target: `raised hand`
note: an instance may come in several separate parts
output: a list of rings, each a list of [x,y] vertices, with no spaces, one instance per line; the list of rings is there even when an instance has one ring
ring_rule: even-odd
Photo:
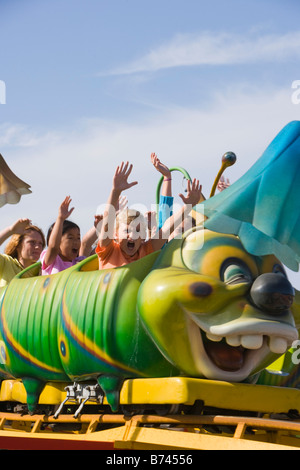
[[[64,220],[68,218],[70,216],[74,209],[74,207],[70,209],[69,208],[70,204],[72,200],[70,196],[67,196],[61,204],[59,208],[59,210],[58,217]]]
[[[228,178],[226,178],[226,181],[223,175],[220,178],[220,179],[217,185],[217,189],[221,192],[222,191],[230,186],[230,182]]]
[[[19,219],[12,225],[10,229],[13,234],[23,234],[27,226],[31,224],[31,220],[27,218],[25,219]]]
[[[135,185],[139,183],[136,181],[130,183],[128,182],[128,178],[132,172],[133,166],[131,163],[129,166],[129,162],[124,163],[123,161],[117,168],[113,179],[113,188],[114,190],[119,192],[120,193],[125,190],[130,188]]]
[[[98,228],[98,224],[101,222],[102,222],[104,216],[102,215],[104,214],[97,214],[99,215],[95,215],[94,218],[94,227],[97,228]]]
[[[178,194],[186,205],[190,204],[192,207],[197,204],[200,200],[201,197],[202,185],[200,185],[199,180],[198,180],[194,178],[192,182],[188,179],[187,188],[187,195],[185,196],[182,194]]]
[[[151,156],[151,161],[156,170],[160,172],[163,176],[170,177],[171,173],[168,167],[162,163],[155,153],[152,153]]]
[[[110,243],[114,236],[114,229],[116,214],[120,203],[123,204],[124,202],[120,196],[123,191],[132,187],[137,184],[137,181],[129,183],[127,178],[130,176],[133,166],[132,164],[122,162],[117,168],[113,178],[113,186],[106,204],[103,221],[100,232],[99,241],[99,246],[101,247],[106,246]]]

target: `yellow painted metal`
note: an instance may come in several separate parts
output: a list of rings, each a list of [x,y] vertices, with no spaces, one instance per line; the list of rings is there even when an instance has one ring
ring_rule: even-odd
[[[266,386],[197,379],[182,377],[174,377],[176,378],[152,379],[141,379],[127,380],[124,384],[121,393],[121,404],[132,403],[141,404],[145,403],[170,404],[182,404],[193,405],[196,400],[202,400],[206,406],[229,409],[235,409],[243,411],[253,411],[265,413],[274,413],[287,412],[291,409],[298,409],[300,412],[300,391],[297,389]]]
[[[71,442],[84,444],[99,443],[111,443],[115,449],[174,450],[178,449],[187,450],[298,450],[300,446],[300,439],[296,437],[300,432],[300,422],[285,421],[261,418],[226,416],[202,415],[197,416],[187,415],[173,415],[162,417],[155,415],[139,415],[129,418],[122,415],[84,415],[76,419],[69,415],[61,415],[57,420],[52,417],[39,415],[31,416],[27,415],[23,416],[12,413],[0,413],[0,445],[3,437],[18,438],[22,435],[30,448],[40,441],[37,448],[42,448],[45,441],[45,448],[50,445],[46,440],[58,441],[66,446]],[[73,424],[82,426],[79,431],[64,431],[56,432],[54,425]],[[34,439],[34,444],[27,439]],[[18,427],[13,424],[17,423]]]
[[[10,401],[14,402],[26,403],[26,392],[24,386],[22,382],[18,380],[4,380],[1,385],[0,394],[0,401]],[[48,382],[45,386],[39,398],[39,404],[58,405],[66,398],[66,394],[65,387],[71,384],[64,383],[60,383]],[[104,404],[107,404],[106,400],[104,400]]]
[[[120,393],[120,404],[124,405],[163,404],[177,404],[193,405],[196,400],[202,400],[206,406],[233,410],[250,411],[265,413],[286,413],[292,409],[300,411],[300,390],[291,388],[235,383],[179,377],[171,378],[131,379],[125,381]],[[14,401],[26,403],[26,393],[22,382],[15,380],[6,380],[2,382],[0,393],[0,401]],[[48,383],[41,394],[39,404],[59,405],[67,396],[64,388],[67,384],[55,383]],[[104,404],[108,403],[104,398]]]
[[[0,401],[17,401],[21,403],[26,403],[26,392],[24,386],[22,382],[18,380],[4,380],[1,385],[0,397]],[[53,383],[49,382],[45,387],[40,396],[39,402],[42,404],[46,404],[53,405],[58,404],[62,402],[66,395],[64,388],[67,384],[59,383]]]
[[[57,420],[52,416],[37,415],[33,416],[2,412],[0,416],[0,443],[2,438],[22,436],[26,439],[42,439],[39,448],[45,443],[60,441],[68,445],[72,440],[91,447],[93,443],[108,443],[117,449],[214,449],[263,450],[272,449],[300,449],[300,421],[280,420],[271,419],[271,413],[286,413],[291,409],[300,411],[300,390],[270,386],[231,383],[181,377],[157,379],[134,379],[125,381],[120,393],[120,404],[127,405],[158,405],[193,405],[196,400],[201,400],[206,407],[218,408],[219,415],[187,415],[183,414],[162,416],[154,415],[140,415],[129,417],[118,414],[83,414],[75,419],[72,414],[60,415]],[[4,380],[1,385],[0,401],[17,402],[26,403],[26,394],[22,382],[15,380]],[[40,397],[40,404],[58,405],[66,398],[64,387],[68,384],[47,383]],[[222,416],[222,409],[239,411],[240,416]],[[247,417],[247,412],[255,412],[264,418]],[[64,424],[67,428],[62,431]]]
[[[164,418],[155,416],[136,416],[126,423],[127,431],[124,435],[122,441],[115,442],[116,447],[124,449],[204,449],[212,449],[227,450],[231,449],[242,450],[266,450],[299,449],[300,441],[297,437],[300,431],[300,422],[295,422],[261,418],[226,416],[209,416],[205,415],[195,416],[179,416],[169,416]],[[168,432],[155,426],[159,423],[171,426]],[[217,426],[216,432],[206,430],[206,424],[211,428]],[[231,427],[233,431],[222,432],[222,427]],[[151,424],[155,425],[151,427],[143,427],[143,424]]]
[[[151,428],[139,428],[134,430],[129,439],[115,442],[115,446],[120,449],[149,450],[174,450],[178,449],[185,450],[270,450],[295,450],[295,446],[284,445],[273,443],[256,441],[252,441],[245,439],[237,439],[230,437],[219,435],[200,434],[185,432],[166,431],[161,429]]]

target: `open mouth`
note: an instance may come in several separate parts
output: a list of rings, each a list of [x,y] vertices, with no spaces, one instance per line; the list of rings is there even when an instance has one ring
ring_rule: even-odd
[[[135,242],[133,241],[127,241],[127,246],[128,250],[133,250],[135,247]]]
[[[189,329],[191,344],[193,355],[197,368],[201,374],[210,379],[240,381],[248,377],[253,371],[257,369],[267,356],[273,353],[279,355],[284,354],[293,342],[298,336],[297,330],[290,325],[286,324],[279,325],[275,323],[270,326],[270,322],[266,322],[259,324],[243,325],[243,330],[230,331],[230,328],[226,325],[219,328],[220,334],[215,334],[216,326],[213,335],[210,331],[206,331],[192,320],[190,320]]]
[[[229,336],[224,338],[216,337],[212,335],[206,335],[202,332],[202,339],[205,350],[208,356],[214,363],[218,367],[226,371],[237,371],[241,369],[246,361],[247,355],[251,354],[251,351],[259,350],[266,346],[275,354],[284,354],[289,346],[288,341],[285,337],[273,336],[269,337],[264,335],[258,335]]]
[[[219,342],[215,342],[208,340],[206,336],[203,342],[205,350],[208,356],[213,363],[219,368],[225,371],[237,371],[241,369],[245,361],[246,349],[242,346],[238,346],[234,347],[227,344],[225,339],[223,339]],[[202,334],[203,339],[204,334]]]

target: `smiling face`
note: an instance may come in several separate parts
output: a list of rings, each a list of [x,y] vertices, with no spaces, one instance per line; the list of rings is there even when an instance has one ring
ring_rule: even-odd
[[[44,246],[44,242],[42,238],[41,234],[34,230],[28,230],[25,235],[20,245],[17,249],[18,254],[18,258],[21,264],[25,267],[27,267],[34,263],[38,260],[40,256]]]
[[[170,245],[161,261],[167,267],[152,271],[142,285],[140,294],[144,301],[139,303],[139,311],[148,330],[158,347],[169,360],[185,374],[219,380],[242,381],[271,363],[288,349],[298,336],[292,313],[294,291],[286,277],[283,267],[274,256],[266,256],[261,258],[249,255],[245,250],[237,237],[215,233],[207,230],[196,230],[188,235],[183,242]]]

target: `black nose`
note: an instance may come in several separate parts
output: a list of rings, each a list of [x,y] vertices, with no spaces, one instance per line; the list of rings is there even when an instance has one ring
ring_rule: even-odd
[[[285,276],[274,273],[267,273],[259,276],[254,282],[251,288],[250,293],[252,300],[257,307],[274,315],[279,315],[284,313],[292,306],[295,294],[294,288]]]

